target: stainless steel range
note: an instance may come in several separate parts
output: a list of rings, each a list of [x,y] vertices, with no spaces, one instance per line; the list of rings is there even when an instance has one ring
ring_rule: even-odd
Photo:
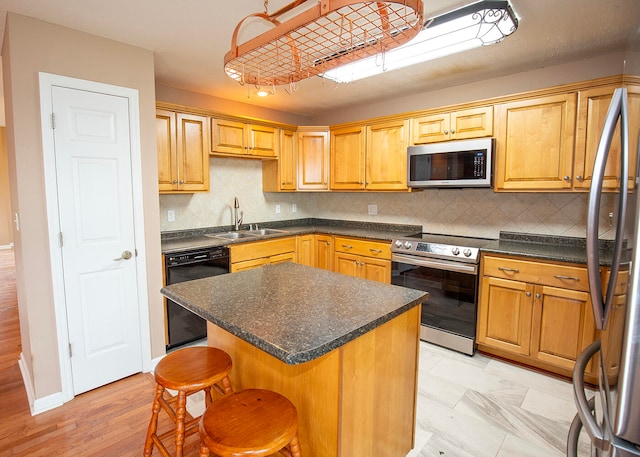
[[[430,294],[428,300],[423,304],[421,320],[421,339],[470,355],[474,354],[475,346],[478,282],[478,270],[481,248],[493,240],[422,233],[393,240],[391,245],[392,255],[392,284],[426,291]]]

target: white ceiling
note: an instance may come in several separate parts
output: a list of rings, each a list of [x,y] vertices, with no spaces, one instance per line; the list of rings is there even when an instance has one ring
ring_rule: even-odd
[[[9,11],[149,49],[154,51],[156,80],[161,84],[270,108],[309,116],[355,105],[418,92],[424,92],[474,81],[572,61],[625,49],[630,41],[637,37],[640,21],[640,0],[511,0],[514,9],[520,18],[520,26],[516,33],[501,43],[345,85],[336,85],[317,77],[299,82],[297,92],[290,96],[281,88],[276,88],[276,95],[264,98],[247,97],[247,87],[241,87],[224,74],[223,59],[230,46],[231,37],[236,24],[248,14],[264,11],[264,0],[108,0],[0,0],[0,31],[3,37],[5,11]],[[436,15],[471,2],[463,0],[425,0],[425,17]],[[247,27],[242,29],[239,41],[244,41],[256,33],[258,23],[248,21]],[[275,11],[291,0],[269,0],[269,12]]]

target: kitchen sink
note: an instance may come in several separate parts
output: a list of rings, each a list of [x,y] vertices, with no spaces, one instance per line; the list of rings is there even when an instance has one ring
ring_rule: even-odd
[[[259,235],[253,235],[246,232],[223,232],[225,233],[208,234],[204,236],[232,240],[247,238],[254,238]]]
[[[260,229],[256,230],[251,230],[247,232],[253,236],[262,236],[276,234],[288,233],[290,232],[284,230],[270,229]]]

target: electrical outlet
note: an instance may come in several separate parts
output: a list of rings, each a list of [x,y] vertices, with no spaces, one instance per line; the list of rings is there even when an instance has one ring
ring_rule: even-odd
[[[280,204],[276,204],[275,207],[275,212],[276,214],[280,214],[281,210],[281,208]]]
[[[167,213],[167,218],[168,222],[174,222],[175,220],[175,214],[174,210],[168,210]]]
[[[296,213],[297,211],[297,206],[294,202],[294,204],[292,204],[292,213]]]
[[[377,215],[377,205],[368,205],[368,214],[371,215]]]

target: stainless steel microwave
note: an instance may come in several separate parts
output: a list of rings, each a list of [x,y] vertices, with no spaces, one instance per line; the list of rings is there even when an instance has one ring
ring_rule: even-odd
[[[492,187],[492,156],[494,142],[492,138],[477,139],[445,142],[414,146],[408,146],[408,187]]]

